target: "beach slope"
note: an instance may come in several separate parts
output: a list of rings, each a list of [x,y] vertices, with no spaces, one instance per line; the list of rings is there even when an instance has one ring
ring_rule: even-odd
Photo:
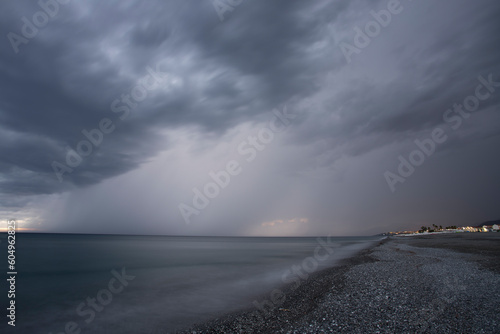
[[[295,290],[289,288],[282,304],[272,309],[261,310],[253,309],[228,315],[191,328],[187,333],[361,333],[404,333],[498,333],[500,326],[500,274],[499,267],[500,233],[457,234],[404,237],[392,237],[371,249],[363,251],[355,257],[345,261],[340,266],[317,273]]]

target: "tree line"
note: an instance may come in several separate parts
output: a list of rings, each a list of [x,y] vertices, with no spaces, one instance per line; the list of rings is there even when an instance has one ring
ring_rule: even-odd
[[[439,225],[432,224],[432,229],[431,227],[421,226],[420,230],[418,231],[419,233],[430,232],[443,231],[443,229],[442,225],[437,226]],[[445,230],[450,229],[457,229],[457,226],[453,225],[452,226],[448,226],[444,228]]]

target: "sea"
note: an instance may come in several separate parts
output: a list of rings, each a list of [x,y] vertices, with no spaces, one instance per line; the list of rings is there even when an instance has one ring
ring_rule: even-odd
[[[170,333],[233,311],[255,308],[259,305],[274,305],[269,292],[289,283],[299,287],[309,275],[322,269],[335,266],[341,260],[349,257],[381,240],[380,236],[356,237],[199,237],[60,234],[16,233],[15,330],[7,324],[7,294],[9,287],[4,279],[1,284],[0,301],[4,313],[0,327],[1,333],[123,333]],[[0,261],[2,273],[8,278],[6,233],[0,237],[0,247],[5,259]]]

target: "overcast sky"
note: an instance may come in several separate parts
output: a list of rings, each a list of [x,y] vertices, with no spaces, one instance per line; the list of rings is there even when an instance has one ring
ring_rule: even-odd
[[[0,212],[3,220],[16,217],[21,228],[50,232],[123,233],[198,235],[369,235],[393,230],[416,229],[423,225],[469,225],[500,218],[499,192],[500,186],[500,40],[500,2],[493,0],[312,1],[270,0],[70,1],[3,1],[0,6]]]

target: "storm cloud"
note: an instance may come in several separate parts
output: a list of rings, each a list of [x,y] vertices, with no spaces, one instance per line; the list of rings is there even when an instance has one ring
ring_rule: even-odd
[[[0,209],[5,219],[17,217],[25,227],[45,231],[105,233],[147,233],[219,235],[279,235],[368,234],[418,227],[423,224],[471,224],[500,217],[496,198],[499,187],[500,101],[500,5],[495,1],[298,1],[106,1],[70,1],[8,2],[0,4],[0,27],[3,37],[0,43]],[[391,188],[383,173],[398,175],[399,156],[408,160],[417,140],[426,141],[438,127],[447,137],[408,177]],[[222,170],[234,159],[242,168],[204,209],[194,208],[195,188],[203,192],[203,186],[212,181],[209,172]],[[255,148],[255,160],[242,153],[249,136],[256,137],[284,109],[295,116],[283,131],[274,133],[270,142]],[[475,93],[479,84],[483,99],[462,114],[453,109]],[[186,225],[178,207],[183,203],[196,209],[192,224]],[[375,19],[391,8],[397,8],[384,23]],[[370,22],[378,22],[379,32],[369,31]],[[346,44],[357,50],[346,54]]]

